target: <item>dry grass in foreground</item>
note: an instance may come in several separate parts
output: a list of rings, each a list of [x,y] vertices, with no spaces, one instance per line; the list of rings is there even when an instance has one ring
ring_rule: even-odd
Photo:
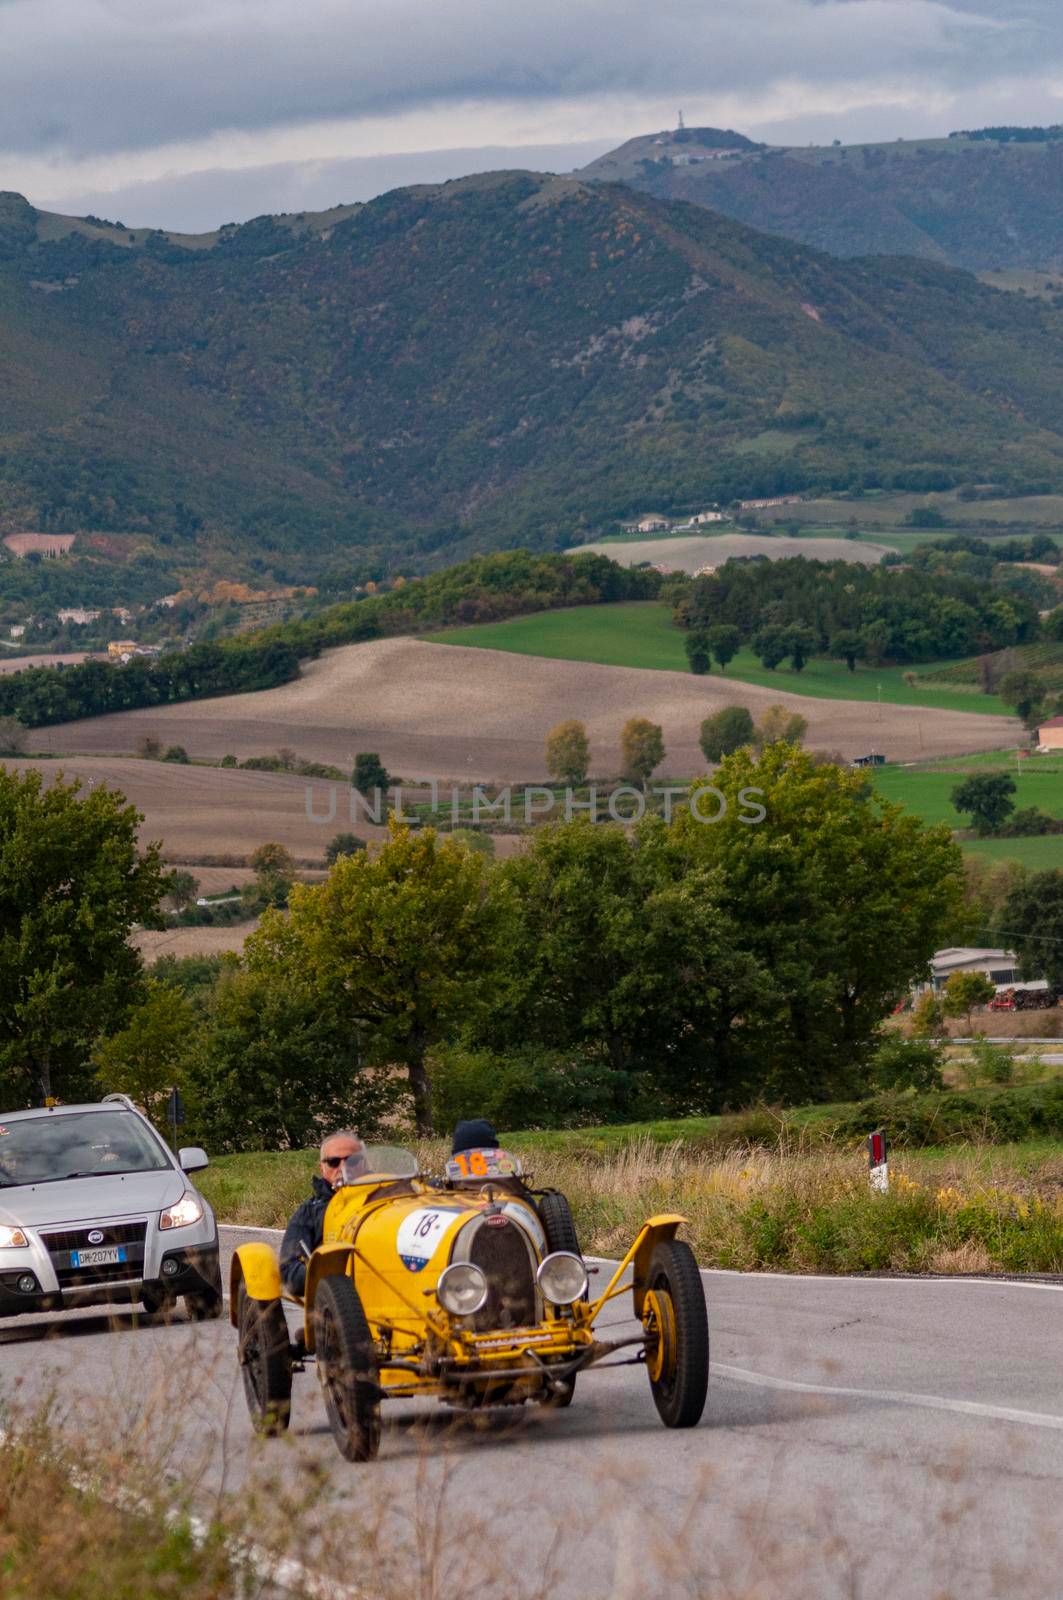
[[[641,1139],[605,1156],[521,1148],[534,1185],[559,1188],[570,1199],[585,1252],[613,1257],[624,1252],[644,1218],[657,1211],[681,1211],[688,1219],[686,1233],[703,1265],[735,1269],[846,1273],[871,1271],[1056,1273],[1063,1270],[1063,1156],[1049,1154],[1020,1168],[1007,1155],[968,1147],[931,1157],[910,1153],[892,1163],[892,1185],[887,1196],[870,1192],[862,1148],[787,1154],[741,1147],[713,1158]],[[311,1152],[226,1157],[205,1175],[204,1186],[224,1221],[281,1227],[308,1190],[314,1159]],[[421,1147],[425,1170],[441,1170],[445,1148],[439,1143]]]

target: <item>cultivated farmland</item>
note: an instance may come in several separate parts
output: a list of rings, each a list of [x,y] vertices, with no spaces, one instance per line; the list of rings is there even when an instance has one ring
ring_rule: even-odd
[[[619,732],[626,718],[638,714],[662,724],[668,754],[662,771],[682,778],[705,768],[696,739],[702,718],[728,704],[745,704],[757,715],[774,702],[809,719],[808,745],[855,756],[875,747],[897,761],[1015,745],[1022,730],[1015,719],[967,712],[809,698],[778,687],[759,687],[726,678],[540,658],[397,638],[339,648],[306,665],[300,680],[268,691],[113,715],[34,731],[34,745],[54,752],[120,756],[132,752],[146,733],[183,746],[194,756],[219,758],[229,751],[241,759],[291,746],[301,758],[329,762],[349,771],[355,751],[378,750],[388,769],[409,779],[536,781],[543,775],[543,745],[547,731],[560,720],[576,716],[586,722],[591,741],[593,774],[606,778],[616,773]],[[211,806],[221,780],[234,774],[209,772],[202,775],[202,804]],[[181,769],[167,766],[162,770],[163,795]],[[286,779],[297,793],[300,807],[306,780]],[[233,815],[232,831],[241,830],[241,818]]]
[[[799,537],[727,533],[626,541],[601,541],[580,546],[573,553],[589,552],[605,554],[622,566],[629,567],[642,562],[663,563],[673,569],[693,574],[705,566],[720,567],[730,559],[762,555],[774,560],[798,556],[826,561],[844,560],[873,566],[892,548],[889,544],[827,537]]]

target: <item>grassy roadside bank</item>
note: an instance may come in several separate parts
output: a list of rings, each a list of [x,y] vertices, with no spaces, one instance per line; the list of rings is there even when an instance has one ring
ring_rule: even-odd
[[[520,1150],[535,1185],[560,1188],[570,1199],[585,1252],[610,1256],[621,1255],[648,1214],[677,1209],[689,1219],[686,1233],[703,1265],[734,1269],[812,1272],[1063,1272],[1063,1143],[1050,1139],[1012,1145],[962,1145],[901,1152],[891,1162],[892,1186],[887,1196],[870,1192],[862,1139],[830,1145],[771,1149],[734,1145],[729,1150],[641,1136],[600,1149],[558,1147],[556,1136],[515,1135],[505,1141]],[[308,1191],[314,1152],[222,1157],[203,1177],[203,1186],[223,1221],[280,1227]],[[445,1146],[439,1143],[420,1147],[424,1170],[440,1170]]]

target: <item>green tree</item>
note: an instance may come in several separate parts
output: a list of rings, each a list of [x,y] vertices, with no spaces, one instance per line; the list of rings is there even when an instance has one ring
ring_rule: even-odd
[[[690,669],[695,675],[705,675],[710,671],[712,660],[712,652],[709,631],[702,629],[687,632],[684,642],[684,647]]]
[[[27,729],[16,717],[0,715],[0,756],[17,756],[23,753],[26,747]]]
[[[46,788],[39,772],[20,774],[0,769],[0,1081],[7,1104],[16,1106],[47,1095],[86,1092],[91,1084],[90,1054],[100,1036],[121,1026],[139,994],[142,972],[140,958],[127,941],[134,925],[163,926],[158,907],[166,887],[157,844],[138,851],[137,832],[143,817],[118,793],[100,785],[82,798],[79,784],[58,780]]]
[[[189,757],[186,749],[180,745],[172,745],[166,749],[161,758],[164,762],[168,762],[178,764],[189,764]]]
[[[1015,807],[1011,797],[1016,791],[1015,782],[1008,773],[973,773],[951,791],[950,800],[957,812],[970,814],[973,826],[981,836],[988,835],[1000,828]]]
[[[1045,978],[1053,990],[1063,993],[1063,870],[1056,868],[1033,873],[1011,890],[1005,902],[1001,916],[1000,935],[1017,954],[1024,980],[1033,981]]]
[[[632,783],[637,783],[644,789],[650,776],[665,756],[662,728],[644,718],[632,717],[625,723],[621,733],[621,743],[620,750],[623,775]]]
[[[954,972],[948,977],[943,994],[942,1003],[946,1016],[955,1018],[966,1016],[968,1034],[973,1032],[972,1014],[975,1008],[988,1004],[995,994],[995,987],[991,980],[980,972]]]
[[[650,1097],[673,1093],[687,1106],[711,1103],[715,1092],[713,1040],[760,1003],[772,980],[740,948],[741,936],[722,910],[722,886],[717,875],[675,848],[661,819],[647,819],[632,839],[624,828],[578,819],[537,829],[527,849],[499,866],[500,881],[510,889],[516,924],[503,954],[504,968],[496,1005],[481,1024],[481,1042],[503,1053],[532,1045],[595,1064],[600,1091],[615,1112],[630,1112],[640,1090]]]
[[[174,908],[182,909],[193,904],[198,895],[199,883],[195,876],[186,870],[175,869],[169,873],[165,881],[166,897]]]
[[[186,1089],[186,1070],[196,1030],[196,1013],[177,989],[149,978],[145,981],[143,998],[122,1029],[98,1043],[93,1057],[101,1092],[125,1092],[162,1132],[164,1128],[166,1102],[171,1088]]]
[[[1040,680],[1027,669],[1016,669],[1005,674],[998,685],[998,694],[1001,700],[1015,711],[1016,715],[1026,724],[1038,714],[1043,701],[1044,691]]]
[[[735,626],[728,624],[719,624],[708,630],[708,641],[713,658],[719,663],[721,670],[725,672],[727,666],[741,648],[742,640],[741,631]]]
[[[342,857],[353,855],[359,851],[365,849],[365,841],[351,832],[342,832],[335,835],[326,847],[324,854],[326,863],[331,867],[336,861]]]
[[[251,965],[273,954],[306,974],[341,1027],[359,1034],[367,1062],[378,1067],[401,1065],[406,1071],[419,1133],[432,1132],[431,1098],[427,1064],[430,1052],[475,1015],[485,1001],[501,938],[502,904],[488,893],[488,868],[483,857],[426,829],[415,834],[392,820],[386,844],[371,857],[365,852],[337,861],[324,885],[293,888],[288,921],[268,912],[261,929],[248,942]]]
[[[752,647],[755,654],[767,670],[773,670],[785,659],[787,653],[785,630],[776,626],[768,626],[760,630],[753,639]]]
[[[815,636],[810,629],[799,625],[792,625],[784,631],[786,653],[790,658],[793,671],[800,673],[806,664],[815,646]]]
[[[253,896],[268,906],[278,907],[287,903],[296,875],[296,863],[287,848],[275,842],[269,842],[258,847],[249,858],[249,865],[256,874],[253,889]]]
[[[829,650],[831,657],[838,660],[844,660],[850,673],[856,672],[856,662],[864,656],[864,643],[860,633],[852,629],[844,629],[833,635],[830,641]]]
[[[352,786],[363,795],[370,796],[375,791],[386,792],[390,785],[391,779],[378,754],[371,752],[361,752],[356,754],[354,768],[352,774]]]
[[[197,1126],[213,1147],[221,1151],[303,1148],[318,1143],[322,1128],[350,1125],[369,1136],[396,1104],[394,1073],[368,1068],[361,1033],[351,1027],[349,1017],[332,1006],[315,973],[304,972],[284,942],[255,936],[245,953],[246,965],[223,971],[212,994],[197,1047],[188,1065],[189,1084],[194,1100]]]
[[[545,752],[548,773],[557,781],[570,785],[580,785],[586,780],[590,757],[589,742],[585,725],[579,720],[569,719],[554,726],[547,734]]]
[[[751,713],[745,706],[729,706],[702,721],[699,741],[701,750],[707,761],[714,764],[743,745],[752,743],[754,736],[754,726]]]
[[[695,812],[679,811],[672,829],[692,860],[718,869],[727,923],[738,929],[738,947],[771,976],[763,998],[712,1043],[721,1083],[732,1105],[763,1095],[796,1103],[861,1093],[881,1022],[916,981],[962,912],[962,855],[946,826],[928,828],[904,809],[869,793],[862,773],[832,765],[816,765],[806,751],[778,742],[757,758],[746,747],[725,758],[712,778],[728,802],[726,814],[711,825],[699,824]],[[764,809],[760,820],[750,816],[749,801]],[[720,808],[712,802],[705,809],[710,816]]]

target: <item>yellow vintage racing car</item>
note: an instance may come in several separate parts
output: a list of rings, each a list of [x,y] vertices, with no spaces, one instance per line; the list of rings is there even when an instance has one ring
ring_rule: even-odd
[[[288,1426],[293,1374],[315,1361],[331,1427],[340,1452],[351,1461],[366,1461],[378,1454],[382,1399],[431,1396],[459,1409],[518,1404],[528,1400],[561,1407],[571,1402],[578,1373],[596,1365],[645,1364],[658,1412],[667,1427],[693,1427],[705,1408],[709,1368],[709,1333],[702,1280],[689,1245],[675,1237],[685,1218],[669,1214],[649,1218],[600,1292],[592,1295],[568,1206],[561,1194],[532,1190],[516,1157],[501,1149],[467,1150],[448,1162],[442,1178],[423,1177],[414,1154],[394,1147],[370,1146],[349,1159],[325,1214],[323,1243],[308,1260],[301,1337],[289,1338],[278,1259],[270,1244],[255,1242],[239,1247],[232,1260],[230,1314],[237,1331],[245,1394],[253,1423],[261,1433],[278,1433]],[[611,1340],[597,1337],[594,1326],[604,1306],[630,1291],[639,1330]]]

